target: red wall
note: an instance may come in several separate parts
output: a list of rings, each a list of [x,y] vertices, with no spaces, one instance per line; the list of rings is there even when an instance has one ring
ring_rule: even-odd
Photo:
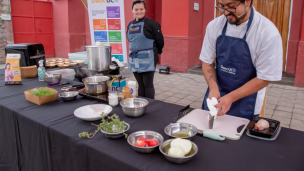
[[[162,22],[161,17],[162,19],[162,0],[155,0],[155,20],[159,23],[161,24]]]
[[[85,49],[86,41],[86,33],[85,35],[86,28],[84,22],[85,24],[85,13],[87,13],[87,11],[82,2],[80,1],[82,0],[72,0],[68,1],[68,7],[69,15],[68,13],[69,19],[69,31],[70,49],[70,53],[83,51],[87,50]]]
[[[203,4],[202,8],[203,12],[202,27],[202,43],[203,41],[208,23],[214,19],[215,7],[214,9],[215,5],[215,1],[211,0],[203,0]]]
[[[203,15],[203,10],[202,8],[203,4],[203,0],[189,0],[189,23],[188,28],[189,26],[188,33],[188,42],[189,40],[188,47],[188,68],[191,68],[200,62],[199,57],[201,51],[202,43],[202,34],[201,29],[202,31]],[[199,3],[199,11],[194,11],[194,2]]]
[[[293,1],[292,16],[291,20],[290,33],[288,43],[287,61],[286,66],[286,72],[290,74],[295,75],[296,73],[296,69],[298,50],[299,42],[301,39],[302,18],[302,14],[304,9],[303,7],[304,3],[302,0],[295,0]]]
[[[295,0],[293,1],[292,14],[290,32],[288,43],[287,61],[286,66],[286,72],[290,74],[295,75],[295,86],[304,87],[304,34],[304,2],[300,0]]]
[[[88,16],[87,11],[84,6],[80,0],[74,0],[64,1],[52,0],[53,6],[53,16],[55,47],[55,51],[56,57],[68,58],[68,53],[84,51],[85,49],[85,45],[90,44],[90,37],[88,35],[89,31]]]
[[[188,35],[189,13],[189,2],[185,0],[175,4],[174,0],[162,0],[162,31],[164,36],[165,44],[162,55],[161,62],[162,65],[167,65],[172,67],[172,71],[176,71],[185,72],[188,68]]]
[[[301,41],[299,43],[298,53],[297,60],[296,74],[295,81],[295,86],[302,87],[304,87],[304,13],[302,10],[302,19],[298,20],[301,21],[302,21],[301,37]],[[303,10],[304,8],[304,4],[303,4],[302,8]]]
[[[214,18],[214,0],[185,0],[178,3],[174,0],[145,0],[147,8],[146,17],[153,19],[160,23],[165,40],[165,48],[164,46],[162,57],[160,55],[160,63],[163,65],[168,65],[173,67],[173,71],[185,72],[190,68],[200,63],[199,57],[205,32],[205,28],[210,21]],[[54,8],[54,26],[56,53],[56,57],[63,57],[68,58],[67,54],[72,52],[85,51],[85,45],[91,45],[90,30],[88,12],[84,7],[80,0],[62,1],[53,0]],[[134,19],[131,7],[133,0],[124,0],[125,20],[125,28],[127,27],[128,23]],[[199,11],[194,11],[193,8],[194,2],[199,3]],[[129,51],[128,45],[127,41],[127,51]]]
[[[174,0],[163,0],[162,3],[162,10],[163,8],[162,15],[162,31],[164,35],[169,36],[174,36],[174,37],[178,36],[182,36],[187,37],[188,35],[188,31],[189,13],[188,15],[189,8],[189,4],[188,0],[179,1],[179,3],[174,3]]]
[[[67,56],[67,53],[69,53],[69,38],[68,19],[68,1],[56,1],[54,0],[52,1],[53,5],[53,23],[54,29],[55,49],[55,53],[56,57],[63,57]]]
[[[164,35],[165,41],[165,45],[162,56],[161,61],[161,65],[168,65],[172,67],[172,71],[185,72],[196,65],[201,63],[199,59],[203,39],[205,31],[204,30],[206,26],[214,17],[214,1],[211,3],[204,0],[186,0],[177,2],[173,0],[163,0],[162,7],[162,30]],[[199,11],[194,11],[194,2],[199,3]]]
[[[85,29],[86,41],[86,45],[91,45],[92,44],[91,41],[90,26],[89,21],[89,17],[88,12],[89,11],[85,10]]]

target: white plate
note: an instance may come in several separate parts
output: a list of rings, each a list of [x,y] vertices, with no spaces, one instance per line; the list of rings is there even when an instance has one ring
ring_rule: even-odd
[[[107,115],[112,111],[112,107],[108,105],[102,104],[96,104],[92,105],[89,105],[78,108],[74,111],[74,115],[79,118],[86,121],[93,121],[98,120],[102,118],[101,113],[104,112],[106,116]]]

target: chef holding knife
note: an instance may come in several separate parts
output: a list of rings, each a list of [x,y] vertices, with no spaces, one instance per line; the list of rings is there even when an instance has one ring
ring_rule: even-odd
[[[254,115],[258,115],[260,113],[265,95],[265,87],[272,81],[276,81],[281,80],[282,74],[282,60],[283,56],[282,41],[279,31],[273,23],[265,17],[256,11],[252,5],[252,0],[219,0],[216,9],[225,14],[213,20],[208,24],[200,56],[203,63],[202,70],[209,87],[205,96],[202,108],[208,110],[206,99],[215,97],[219,103],[214,107],[222,109],[217,115],[221,116],[226,114],[249,119],[253,119]],[[216,61],[216,66],[211,65]]]

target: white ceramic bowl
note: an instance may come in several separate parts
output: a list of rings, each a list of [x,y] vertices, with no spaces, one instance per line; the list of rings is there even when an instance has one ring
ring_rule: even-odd
[[[107,115],[112,111],[112,107],[108,105],[102,104],[96,104],[92,105],[89,105],[78,108],[74,111],[74,115],[79,118],[86,121],[94,121],[99,120],[103,117],[101,116],[102,112],[104,112],[106,116]]]

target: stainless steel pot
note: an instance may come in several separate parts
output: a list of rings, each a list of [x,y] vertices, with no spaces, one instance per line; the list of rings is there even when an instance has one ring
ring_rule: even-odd
[[[109,66],[110,66],[112,62],[111,59],[111,46],[109,45],[100,45],[96,46],[92,45],[93,46],[86,46],[87,53],[87,57],[88,69],[91,70],[100,71],[104,71],[109,70]]]
[[[107,76],[95,76],[91,77],[87,77],[82,80],[83,81],[85,85],[85,89],[87,93],[93,95],[97,95],[102,94],[108,91],[108,80],[111,79]]]

